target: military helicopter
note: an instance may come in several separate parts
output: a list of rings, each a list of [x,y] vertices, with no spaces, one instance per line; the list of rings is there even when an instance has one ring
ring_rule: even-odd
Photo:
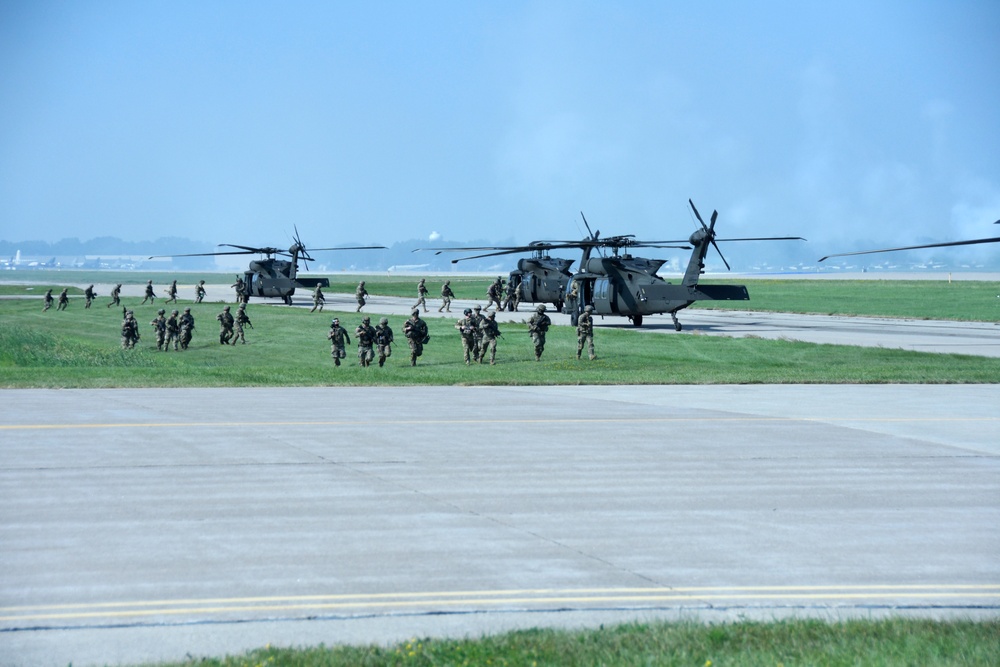
[[[237,294],[245,299],[252,297],[280,297],[286,304],[291,305],[296,288],[314,289],[318,286],[329,287],[329,278],[305,278],[297,276],[299,267],[298,262],[300,258],[308,271],[308,261],[315,261],[301,240],[296,227],[294,242],[287,251],[273,247],[254,247],[232,244],[219,244],[219,247],[237,248],[239,250],[210,253],[199,253],[156,257],[174,257],[217,256],[251,254],[265,255],[264,258],[251,261],[242,278],[238,278],[237,285]],[[385,246],[356,246],[354,247],[316,248],[312,251],[385,249]],[[290,260],[278,259],[277,256],[287,256]],[[242,281],[242,288],[238,287]]]
[[[930,248],[980,244],[1000,242],[1000,237],[993,237],[991,238],[977,239],[971,240],[939,243],[893,248],[861,251],[833,254],[823,257],[817,260],[821,262],[829,258],[858,255],[921,249]],[[999,220],[992,224],[1000,224]]]
[[[600,237],[600,232],[591,232],[588,221],[583,217],[589,236],[581,241],[539,241],[530,246],[498,248],[494,252],[451,261],[523,252],[540,246],[548,250],[575,248],[583,250],[579,272],[572,276],[564,298],[574,326],[586,306],[591,305],[597,315],[626,317],[636,326],[641,326],[645,315],[670,313],[676,331],[683,330],[676,313],[699,300],[749,300],[749,293],[744,285],[699,285],[699,279],[704,270],[704,261],[710,246],[714,246],[729,270],[729,266],[716,241],[806,240],[800,237],[768,237],[717,239],[714,228],[719,214],[714,210],[709,225],[705,224],[694,204],[688,200],[700,226],[687,240],[639,241],[632,235]],[[656,274],[666,260],[635,257],[626,251],[631,248],[673,248],[693,251],[680,284],[669,283]],[[593,250],[611,249],[611,256],[592,257]]]

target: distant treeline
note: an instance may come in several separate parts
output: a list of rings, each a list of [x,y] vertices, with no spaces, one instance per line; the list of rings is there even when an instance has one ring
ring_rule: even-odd
[[[152,241],[142,241],[132,242],[109,236],[81,241],[77,238],[69,238],[54,242],[35,240],[14,242],[8,241],[0,241],[0,256],[9,257],[15,255],[18,250],[25,256],[73,256],[96,255],[141,256],[211,252],[216,249],[213,245],[184,238],[174,237],[165,237]]]

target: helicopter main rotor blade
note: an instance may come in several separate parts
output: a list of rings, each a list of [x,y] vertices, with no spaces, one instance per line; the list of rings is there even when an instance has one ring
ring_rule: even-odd
[[[807,239],[800,237],[749,237],[745,238],[729,238],[717,239],[718,241],[723,242],[755,241],[766,241],[789,240],[801,240],[806,241]]]
[[[892,248],[833,254],[823,257],[817,260],[821,262],[829,258],[836,257],[860,255],[888,252],[929,248],[957,246],[1000,242],[1000,237],[994,237],[992,238],[978,239],[972,240],[940,243]]]
[[[262,254],[255,250],[246,250],[244,251],[221,252],[205,253],[181,254],[173,255],[151,256],[147,259],[161,258],[184,257],[193,257],[216,256],[235,255]]]
[[[693,202],[689,197],[689,203],[697,219],[704,229],[708,230],[708,228],[705,224],[697,209],[693,203]]]
[[[351,247],[335,247],[319,248],[315,248],[309,249],[312,251],[320,251],[343,250],[351,250],[374,249],[388,249],[384,246],[355,246]],[[311,261],[315,261],[314,259],[310,257]]]
[[[274,254],[283,250],[271,247],[252,247],[234,244],[218,244],[218,247],[227,247],[238,248],[249,252],[261,254]]]

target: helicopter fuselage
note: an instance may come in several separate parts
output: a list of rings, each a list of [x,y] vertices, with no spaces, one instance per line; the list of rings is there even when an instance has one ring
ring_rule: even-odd
[[[561,310],[572,275],[569,270],[574,260],[545,256],[519,259],[516,270],[510,272],[509,278],[517,287],[521,301],[536,303],[551,303],[557,310]]]

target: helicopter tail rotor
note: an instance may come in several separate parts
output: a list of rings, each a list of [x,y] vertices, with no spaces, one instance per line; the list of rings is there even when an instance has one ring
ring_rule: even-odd
[[[710,226],[705,224],[697,209],[689,197],[689,203],[695,215],[709,239],[712,245],[716,250],[728,270],[732,270],[716,242],[715,237],[714,227],[716,223],[718,215],[717,210],[714,210],[710,219]]]

